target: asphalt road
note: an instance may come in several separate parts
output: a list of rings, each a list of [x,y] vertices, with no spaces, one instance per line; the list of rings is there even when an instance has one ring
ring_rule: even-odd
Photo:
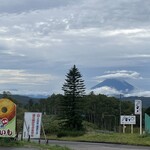
[[[150,150],[150,147],[136,146],[123,145],[119,144],[113,144],[97,143],[81,142],[73,142],[63,141],[49,140],[49,144],[54,145],[59,145],[68,147],[74,150]]]
[[[49,140],[49,144],[52,145],[56,145],[65,146],[71,148],[73,150],[150,150],[150,147],[138,146],[123,145],[119,144],[112,144],[98,143],[82,142],[75,142],[65,141]],[[36,150],[38,149],[30,148],[4,148],[0,147],[0,150]],[[45,143],[45,141],[41,141],[41,145],[43,143]]]

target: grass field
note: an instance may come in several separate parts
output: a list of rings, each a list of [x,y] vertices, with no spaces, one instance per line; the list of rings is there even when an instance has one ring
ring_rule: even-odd
[[[87,133],[81,136],[73,137],[68,136],[66,137],[59,137],[59,138],[55,135],[47,136],[48,139],[62,140],[73,141],[81,141],[96,142],[111,143],[122,144],[135,145],[150,146],[150,135],[146,134],[142,135],[137,134],[125,133],[126,134],[120,133],[107,133],[89,132],[91,133]],[[51,150],[69,150],[69,148],[65,147],[55,146],[51,146],[44,144],[38,144],[33,142],[15,141],[8,141],[8,139],[0,139],[0,146],[8,147],[36,147],[40,148],[44,150],[44,149]]]
[[[119,133],[98,133],[92,132],[94,133],[89,133],[82,135],[84,136],[74,137],[63,137],[59,138],[55,136],[48,136],[49,139],[63,140],[74,141],[81,141],[98,142],[115,143],[122,144],[137,145],[141,145],[150,146],[150,135],[145,135],[133,134],[125,133],[127,134]]]

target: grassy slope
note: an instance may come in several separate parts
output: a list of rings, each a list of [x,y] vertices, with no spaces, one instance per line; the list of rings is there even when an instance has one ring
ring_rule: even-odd
[[[82,136],[78,137],[66,137],[58,138],[55,136],[49,136],[48,138],[52,139],[63,140],[81,141],[100,142],[113,143],[123,144],[136,145],[141,145],[150,146],[150,136],[141,136],[138,134],[128,134],[112,133],[107,134],[101,133],[89,133],[91,134],[86,134]]]

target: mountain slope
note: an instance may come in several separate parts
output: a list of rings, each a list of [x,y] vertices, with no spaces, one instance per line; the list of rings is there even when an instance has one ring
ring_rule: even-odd
[[[10,97],[15,100],[21,104],[26,105],[29,101],[30,100],[31,100],[32,98],[33,102],[38,102],[39,100],[39,98],[34,98],[22,95],[11,95]],[[2,93],[1,95],[0,93],[0,100],[3,96]]]
[[[124,93],[129,93],[135,89],[136,88],[127,82],[123,80],[117,79],[107,79],[102,82],[91,88],[92,90],[104,87],[108,87],[116,89],[118,91],[120,91]]]

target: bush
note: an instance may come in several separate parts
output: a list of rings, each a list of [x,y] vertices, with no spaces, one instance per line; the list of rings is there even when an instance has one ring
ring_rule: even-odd
[[[62,130],[58,132],[57,137],[60,137],[58,138],[63,137],[69,137],[67,136],[74,137],[81,136],[86,133],[84,132],[86,131],[72,131],[66,130]]]
[[[60,120],[57,119],[57,117],[50,115],[52,116],[48,115],[43,115],[43,120],[42,120],[44,127],[44,129],[46,134],[54,134],[58,133],[59,129],[60,131],[60,125],[59,127]]]
[[[89,132],[94,131],[98,129],[98,126],[90,122],[84,121],[83,122],[83,128],[87,131]]]
[[[9,147],[16,146],[22,146],[22,142],[21,144],[18,140],[17,142],[14,138],[2,138],[1,136],[0,141],[0,146],[5,146]]]

